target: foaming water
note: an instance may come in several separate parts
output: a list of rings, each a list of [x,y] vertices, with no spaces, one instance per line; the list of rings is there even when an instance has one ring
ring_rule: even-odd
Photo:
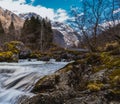
[[[0,63],[0,104],[16,104],[17,100],[22,96],[32,96],[35,94],[30,93],[30,91],[38,80],[42,77],[46,75],[52,74],[53,73],[59,69],[63,67],[68,63],[66,62],[58,62],[52,61],[54,62],[50,62],[34,61],[36,60],[29,62],[24,60],[20,60],[19,63]]]

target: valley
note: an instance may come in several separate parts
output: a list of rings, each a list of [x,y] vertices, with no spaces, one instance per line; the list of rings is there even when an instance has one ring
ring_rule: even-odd
[[[42,6],[44,5],[36,4],[36,0],[31,0],[28,4],[28,1],[24,0],[8,0],[8,2],[4,2],[7,0],[1,0],[0,3],[1,7],[0,8],[0,104],[120,104],[120,8],[120,0],[82,0],[78,2],[70,0],[69,2],[74,4],[68,4],[70,6],[70,10],[67,9],[67,5],[65,5],[68,1],[65,0],[61,6],[57,5],[52,8],[48,7]],[[9,5],[5,6],[8,3],[18,8],[9,7]],[[50,6],[52,2],[47,1]],[[74,5],[77,2],[77,5],[75,7]]]

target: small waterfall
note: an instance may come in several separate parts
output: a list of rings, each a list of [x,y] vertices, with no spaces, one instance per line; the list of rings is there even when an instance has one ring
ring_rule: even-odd
[[[41,78],[46,75],[52,74],[53,73],[59,69],[65,66],[68,63],[62,62],[54,62],[56,61],[50,62],[34,61],[29,62],[27,61],[21,60],[23,61],[19,61],[19,63],[0,63],[0,104],[17,104],[17,100],[21,97],[23,96],[28,97],[34,96],[34,94],[30,93],[30,91],[34,86],[37,81]]]

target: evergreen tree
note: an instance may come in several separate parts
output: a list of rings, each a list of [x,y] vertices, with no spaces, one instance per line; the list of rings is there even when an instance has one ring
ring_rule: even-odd
[[[9,27],[9,33],[15,35],[15,27],[13,21],[11,21],[11,23]]]
[[[1,22],[0,20],[0,34],[4,34],[4,30]]]
[[[1,21],[0,22],[0,46],[4,43],[6,38],[4,29],[3,28]]]
[[[53,35],[51,26],[51,22],[46,18],[43,22],[44,26],[43,24],[44,27],[43,27],[45,31],[44,32],[44,38],[43,42],[45,42],[43,44],[45,49],[49,48],[50,44],[51,44],[53,39]]]
[[[41,51],[45,50],[49,48],[50,44],[52,41],[51,41],[53,37],[52,36],[52,31],[50,21],[48,23],[48,20],[44,19],[39,19],[39,17],[35,18],[36,17],[32,17],[28,20],[29,19],[26,19],[22,30],[21,39],[25,44],[33,49],[37,50],[41,50]]]
[[[17,40],[18,38],[18,36],[17,36],[15,28],[14,23],[12,20],[9,27],[9,33],[7,33],[11,36],[8,38],[8,42],[10,40]]]

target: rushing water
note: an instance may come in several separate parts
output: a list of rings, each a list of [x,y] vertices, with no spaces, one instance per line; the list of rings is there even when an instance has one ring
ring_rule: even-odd
[[[33,94],[29,92],[33,87],[35,84],[37,80],[46,75],[54,73],[54,72],[63,67],[68,63],[62,62],[48,62],[34,61],[30,62],[26,61],[21,61],[18,63],[0,63],[0,104],[16,104],[16,101],[22,96],[33,96]]]

